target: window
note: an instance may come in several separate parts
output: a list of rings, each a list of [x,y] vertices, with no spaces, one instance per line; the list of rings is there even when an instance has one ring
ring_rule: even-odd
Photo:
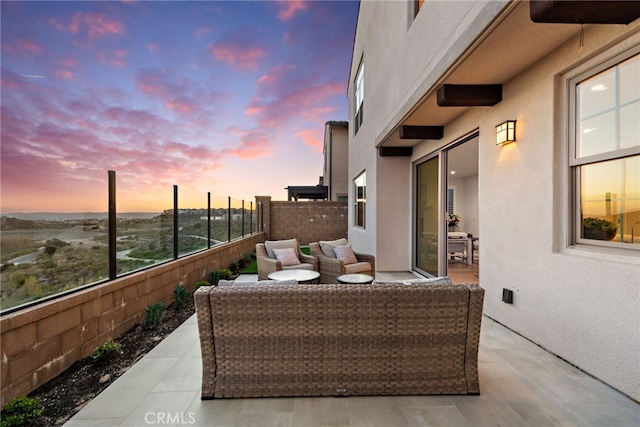
[[[621,55],[595,69],[586,72],[570,80],[572,125],[570,163],[574,185],[574,239],[576,243],[640,249],[640,53],[640,47],[636,47],[633,52]]]
[[[362,61],[356,75],[354,90],[355,98],[355,108],[354,121],[355,125],[354,129],[354,133],[357,133],[362,123],[363,119],[364,88],[364,64]]]
[[[360,227],[365,228],[366,204],[366,173],[364,172],[354,180],[354,192],[355,196],[354,215],[354,225]]]

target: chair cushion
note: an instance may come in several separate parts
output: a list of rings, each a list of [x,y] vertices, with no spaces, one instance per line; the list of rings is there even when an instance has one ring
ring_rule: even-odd
[[[342,238],[337,240],[329,241],[318,241],[322,252],[326,256],[332,258],[337,258],[334,251],[334,247],[339,246],[344,246],[348,244],[347,238]]]
[[[315,271],[313,265],[314,264],[306,263],[301,263],[296,265],[290,266],[282,266],[283,270],[300,269]]]
[[[353,274],[358,273],[371,274],[371,264],[368,262],[358,262],[351,264],[345,265],[345,273],[343,274]]]
[[[287,240],[265,241],[265,248],[269,257],[275,259],[277,259],[273,249],[277,249],[292,248],[296,251],[298,251],[299,247],[297,239],[291,239]]]
[[[373,283],[376,284],[408,284],[443,285],[451,285],[452,283],[449,277],[445,276],[444,277],[424,278],[409,279],[391,280],[380,280],[382,281],[374,280]]]
[[[294,249],[292,248],[288,248],[280,249],[274,248],[273,250],[277,260],[281,262],[282,266],[288,266],[299,265],[300,261]]]
[[[357,263],[358,261],[350,245],[343,246],[335,246],[333,249],[337,258],[342,261],[346,264],[344,265]]]

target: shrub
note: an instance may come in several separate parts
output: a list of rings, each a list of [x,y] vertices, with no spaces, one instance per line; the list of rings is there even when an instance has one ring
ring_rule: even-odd
[[[219,278],[222,279],[228,279],[230,278],[232,274],[232,270],[230,269],[220,269],[219,271],[218,269]],[[230,267],[235,264],[236,263],[232,263],[230,266]]]
[[[228,271],[232,272],[236,272],[238,269],[238,264],[235,262],[231,262],[228,267]]]
[[[174,300],[174,309],[178,310],[182,309],[185,305],[191,293],[186,289],[184,285],[180,283],[176,287],[173,292]]]
[[[195,281],[193,289],[194,289],[194,293],[199,287],[204,286],[210,286],[210,282],[209,282],[205,280]],[[212,272],[211,274],[213,274]]]
[[[217,286],[220,279],[222,278],[219,272],[218,271],[214,271],[210,273],[210,282],[209,280],[210,285],[215,286]]]
[[[2,427],[10,427],[27,426],[33,423],[36,419],[40,417],[43,411],[43,406],[38,398],[30,398],[23,396],[19,396],[8,402],[3,406],[2,411],[0,425]]]
[[[91,356],[93,360],[103,362],[110,361],[120,356],[123,352],[120,345],[113,341],[109,341],[98,347],[97,346]]]
[[[153,329],[157,327],[161,322],[161,318],[163,314],[165,309],[164,304],[160,303],[156,303],[148,306],[145,311],[145,319],[143,325],[143,329]]]

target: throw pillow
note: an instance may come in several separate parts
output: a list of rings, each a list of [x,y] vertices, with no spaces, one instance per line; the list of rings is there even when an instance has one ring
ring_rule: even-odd
[[[319,241],[320,248],[324,255],[331,258],[337,258],[334,251],[334,247],[339,246],[344,246],[349,244],[346,238],[342,238],[337,240],[329,241]]]
[[[293,248],[285,248],[283,249],[273,249],[275,255],[277,260],[281,262],[282,266],[291,266],[300,264],[298,257]]]
[[[337,258],[342,261],[346,264],[353,264],[358,262],[358,261],[350,245],[344,246],[335,246],[334,249]]]

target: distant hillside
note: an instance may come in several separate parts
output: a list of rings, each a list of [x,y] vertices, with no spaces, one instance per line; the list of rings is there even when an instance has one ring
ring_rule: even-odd
[[[0,230],[26,230],[43,229],[42,224],[36,221],[19,219],[17,218],[2,216],[0,219]]]
[[[77,220],[100,219],[108,219],[108,212],[79,212],[67,213],[45,212],[33,212],[23,213],[19,212],[17,213],[8,213],[0,215],[1,218],[10,217],[17,219],[35,221],[58,221]],[[117,214],[117,218],[138,219],[146,219],[153,218],[161,214],[160,212],[123,212]]]

